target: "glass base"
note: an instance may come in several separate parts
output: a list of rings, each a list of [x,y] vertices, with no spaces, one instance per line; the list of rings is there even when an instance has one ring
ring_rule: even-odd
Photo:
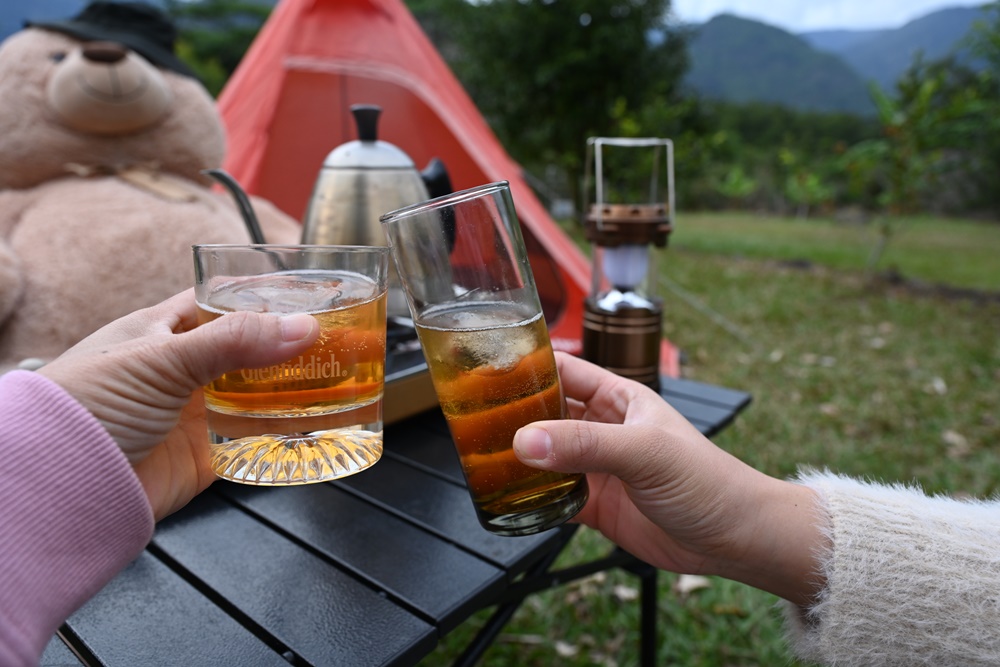
[[[211,467],[218,477],[235,482],[258,485],[292,485],[325,482],[357,473],[373,465],[380,459],[383,449],[382,433],[355,429],[335,429],[304,434],[290,435],[268,434],[231,440],[212,444]]]
[[[577,514],[587,502],[589,495],[589,489],[585,475],[581,476],[577,483],[564,495],[544,505],[523,511],[500,514],[492,513],[480,507],[476,507],[478,517],[484,528],[491,533],[502,536],[525,536],[535,534],[561,525]]]

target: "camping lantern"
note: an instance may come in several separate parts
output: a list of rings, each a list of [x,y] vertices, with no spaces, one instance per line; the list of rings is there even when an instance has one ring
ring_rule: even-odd
[[[591,288],[584,304],[582,355],[585,359],[658,390],[660,382],[660,355],[662,335],[662,301],[657,295],[658,269],[654,249],[666,247],[674,216],[673,167],[672,143],[669,139],[649,138],[598,138],[588,139],[587,173],[593,161],[595,202],[584,208],[586,215],[584,222],[586,237],[592,246]],[[607,173],[603,152],[604,147],[652,149],[650,158],[612,162]],[[665,155],[666,191],[659,184],[660,153]],[[616,191],[612,192],[605,185],[614,181]],[[585,182],[584,190],[588,198],[591,188]],[[643,165],[649,164],[648,174]]]

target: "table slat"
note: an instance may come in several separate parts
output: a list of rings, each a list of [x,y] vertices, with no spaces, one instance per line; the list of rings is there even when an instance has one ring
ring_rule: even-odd
[[[438,636],[434,628],[320,557],[264,525],[211,492],[200,495],[192,504],[163,522],[155,534],[154,545],[179,566],[198,579],[207,594],[221,602],[255,628],[255,634],[272,637],[313,665],[410,665],[434,648]],[[213,664],[201,660],[189,664]]]
[[[270,523],[280,527],[308,546],[391,596],[393,600],[430,619],[444,633],[450,631],[505,587],[505,573],[496,567],[398,517],[376,508],[339,488],[337,483],[277,488],[256,488],[230,483],[216,483],[216,489]],[[363,473],[374,475],[377,469]]]
[[[78,667],[81,663],[77,657],[57,634],[50,641],[44,651],[38,667]]]
[[[240,665],[244,667],[288,667],[288,663],[273,649],[208,600],[193,587],[146,551],[117,577],[75,613],[66,623],[67,639],[84,655],[90,654],[106,667],[127,667],[163,665]]]
[[[385,454],[448,480],[465,488],[466,484],[460,460],[454,445],[443,414],[439,409],[434,409],[407,422],[404,428],[386,430]]]
[[[555,529],[535,535],[523,537],[501,537],[487,532],[478,521],[469,494],[464,487],[451,483],[390,457],[384,458],[369,471],[340,480],[338,484],[356,493],[361,497],[413,522],[425,529],[449,540],[508,572],[509,578],[518,575],[550,542],[559,539]],[[391,480],[406,480],[405,484]]]

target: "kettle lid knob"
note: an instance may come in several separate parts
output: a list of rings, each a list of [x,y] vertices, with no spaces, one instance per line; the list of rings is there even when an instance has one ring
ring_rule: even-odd
[[[363,142],[372,142],[377,141],[377,122],[382,110],[380,106],[365,104],[355,104],[350,107],[350,110],[354,116],[357,128],[359,140]]]
[[[356,122],[359,139],[342,144],[328,154],[323,164],[323,169],[398,169],[416,172],[415,164],[409,156],[397,146],[377,139],[377,122],[382,110],[380,106],[368,104],[354,104],[350,108]]]

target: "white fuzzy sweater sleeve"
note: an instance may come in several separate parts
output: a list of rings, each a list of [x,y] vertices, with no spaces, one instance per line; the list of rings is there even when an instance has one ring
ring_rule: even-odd
[[[786,605],[788,636],[795,651],[803,659],[831,666],[1000,665],[1000,501],[961,501],[943,497],[931,497],[912,487],[868,483],[824,472],[804,472],[797,480],[818,492],[818,514],[827,527],[832,547],[819,559],[828,583],[815,604],[803,614],[801,608]]]

